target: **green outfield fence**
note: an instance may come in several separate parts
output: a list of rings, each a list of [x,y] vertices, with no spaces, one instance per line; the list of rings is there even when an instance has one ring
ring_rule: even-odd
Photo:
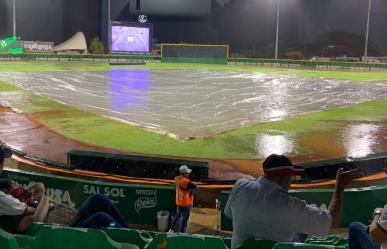
[[[374,63],[350,62],[330,61],[321,61],[299,60],[289,60],[281,59],[277,60],[273,59],[265,59],[243,58],[228,58],[228,64],[247,65],[266,66],[273,67],[296,68],[306,69],[329,70],[343,70],[366,71],[380,71],[387,70],[387,64],[379,63],[380,64]]]
[[[227,45],[219,45],[197,44],[165,44],[161,43],[161,62],[186,63],[194,63],[217,64],[228,64],[229,46]]]
[[[227,58],[228,64],[255,66],[280,67],[285,68],[296,68],[318,70],[342,70],[365,71],[383,71],[387,70],[387,64],[379,63],[346,62],[334,61],[330,61],[326,62],[322,61],[296,60],[288,60],[282,59],[278,60],[270,59],[246,58]],[[28,61],[32,60],[43,61],[142,61],[157,62],[161,61],[162,56],[156,55],[132,54],[52,54],[30,53],[18,54],[0,53],[0,61]],[[206,60],[202,58],[184,58],[178,59],[174,58],[171,62],[191,62],[193,61],[203,63],[214,63],[214,60]],[[169,59],[163,58],[164,61]],[[221,63],[222,61],[217,62]]]

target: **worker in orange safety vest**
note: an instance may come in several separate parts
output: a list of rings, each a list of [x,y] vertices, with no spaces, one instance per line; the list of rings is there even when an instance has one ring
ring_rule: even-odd
[[[190,214],[193,204],[193,190],[198,187],[188,179],[189,175],[192,171],[186,165],[182,165],[179,169],[180,175],[175,177],[176,191],[176,200],[177,212],[175,217],[172,222],[169,232],[185,232]],[[175,225],[182,215],[182,223],[180,227],[180,231],[175,231]]]

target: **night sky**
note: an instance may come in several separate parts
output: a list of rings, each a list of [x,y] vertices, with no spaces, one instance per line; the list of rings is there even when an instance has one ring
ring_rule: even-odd
[[[143,0],[141,13],[147,14],[146,8],[151,8],[153,15],[148,16],[148,21],[154,23],[154,39],[155,43],[166,42],[181,42],[219,44],[229,44],[233,53],[249,51],[260,51],[256,56],[265,57],[273,57],[272,50],[275,40],[275,32],[277,0],[214,0],[210,6],[210,15],[195,17],[195,12],[203,15],[204,10],[192,8],[192,12],[190,17],[179,16],[178,9],[171,6],[171,13],[160,16],[155,13],[163,1]],[[296,50],[301,51],[311,56],[320,53],[323,46],[334,45],[348,48],[355,56],[360,55],[364,49],[368,0],[281,0],[280,11],[280,30],[279,35],[280,55]],[[41,0],[37,1],[17,0],[17,33],[23,40],[34,40],[53,41],[57,44],[70,37],[78,31],[83,31],[88,41],[93,37],[97,36],[106,42],[107,38],[107,1],[99,0]],[[387,0],[372,0],[373,3],[370,22],[370,40],[369,55],[382,56],[387,56],[387,34],[385,26],[387,22]],[[136,11],[129,0],[112,0],[111,17],[112,21],[137,21]],[[0,39],[12,35],[12,0],[0,0]],[[200,0],[203,6],[207,0]]]

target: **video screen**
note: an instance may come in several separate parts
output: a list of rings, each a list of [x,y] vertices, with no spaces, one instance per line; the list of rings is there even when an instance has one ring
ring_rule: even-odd
[[[150,53],[150,27],[121,26],[117,25],[113,25],[111,28],[111,52],[129,52]]]

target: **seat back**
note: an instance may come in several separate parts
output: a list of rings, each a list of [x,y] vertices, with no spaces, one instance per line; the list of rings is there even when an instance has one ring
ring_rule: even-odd
[[[244,241],[241,247],[238,248],[241,249],[272,249],[273,247],[277,242],[269,240],[254,239],[252,238]]]
[[[90,249],[113,249],[122,248],[121,243],[116,242],[109,238],[105,232],[101,230],[87,229],[74,228],[58,227],[59,228],[51,227],[43,227],[38,233],[35,240],[32,242],[31,249],[67,249],[71,248]]]
[[[113,240],[117,242],[124,243],[129,243],[137,245],[139,248],[143,248],[147,245],[152,241],[152,238],[149,233],[145,232],[141,232],[137,230],[124,229],[112,228],[108,228],[104,230],[109,237]]]
[[[32,243],[35,238],[36,237],[25,235],[15,234],[14,237],[20,249],[30,249]]]
[[[1,249],[20,249],[13,235],[1,229],[0,230],[0,241]]]

